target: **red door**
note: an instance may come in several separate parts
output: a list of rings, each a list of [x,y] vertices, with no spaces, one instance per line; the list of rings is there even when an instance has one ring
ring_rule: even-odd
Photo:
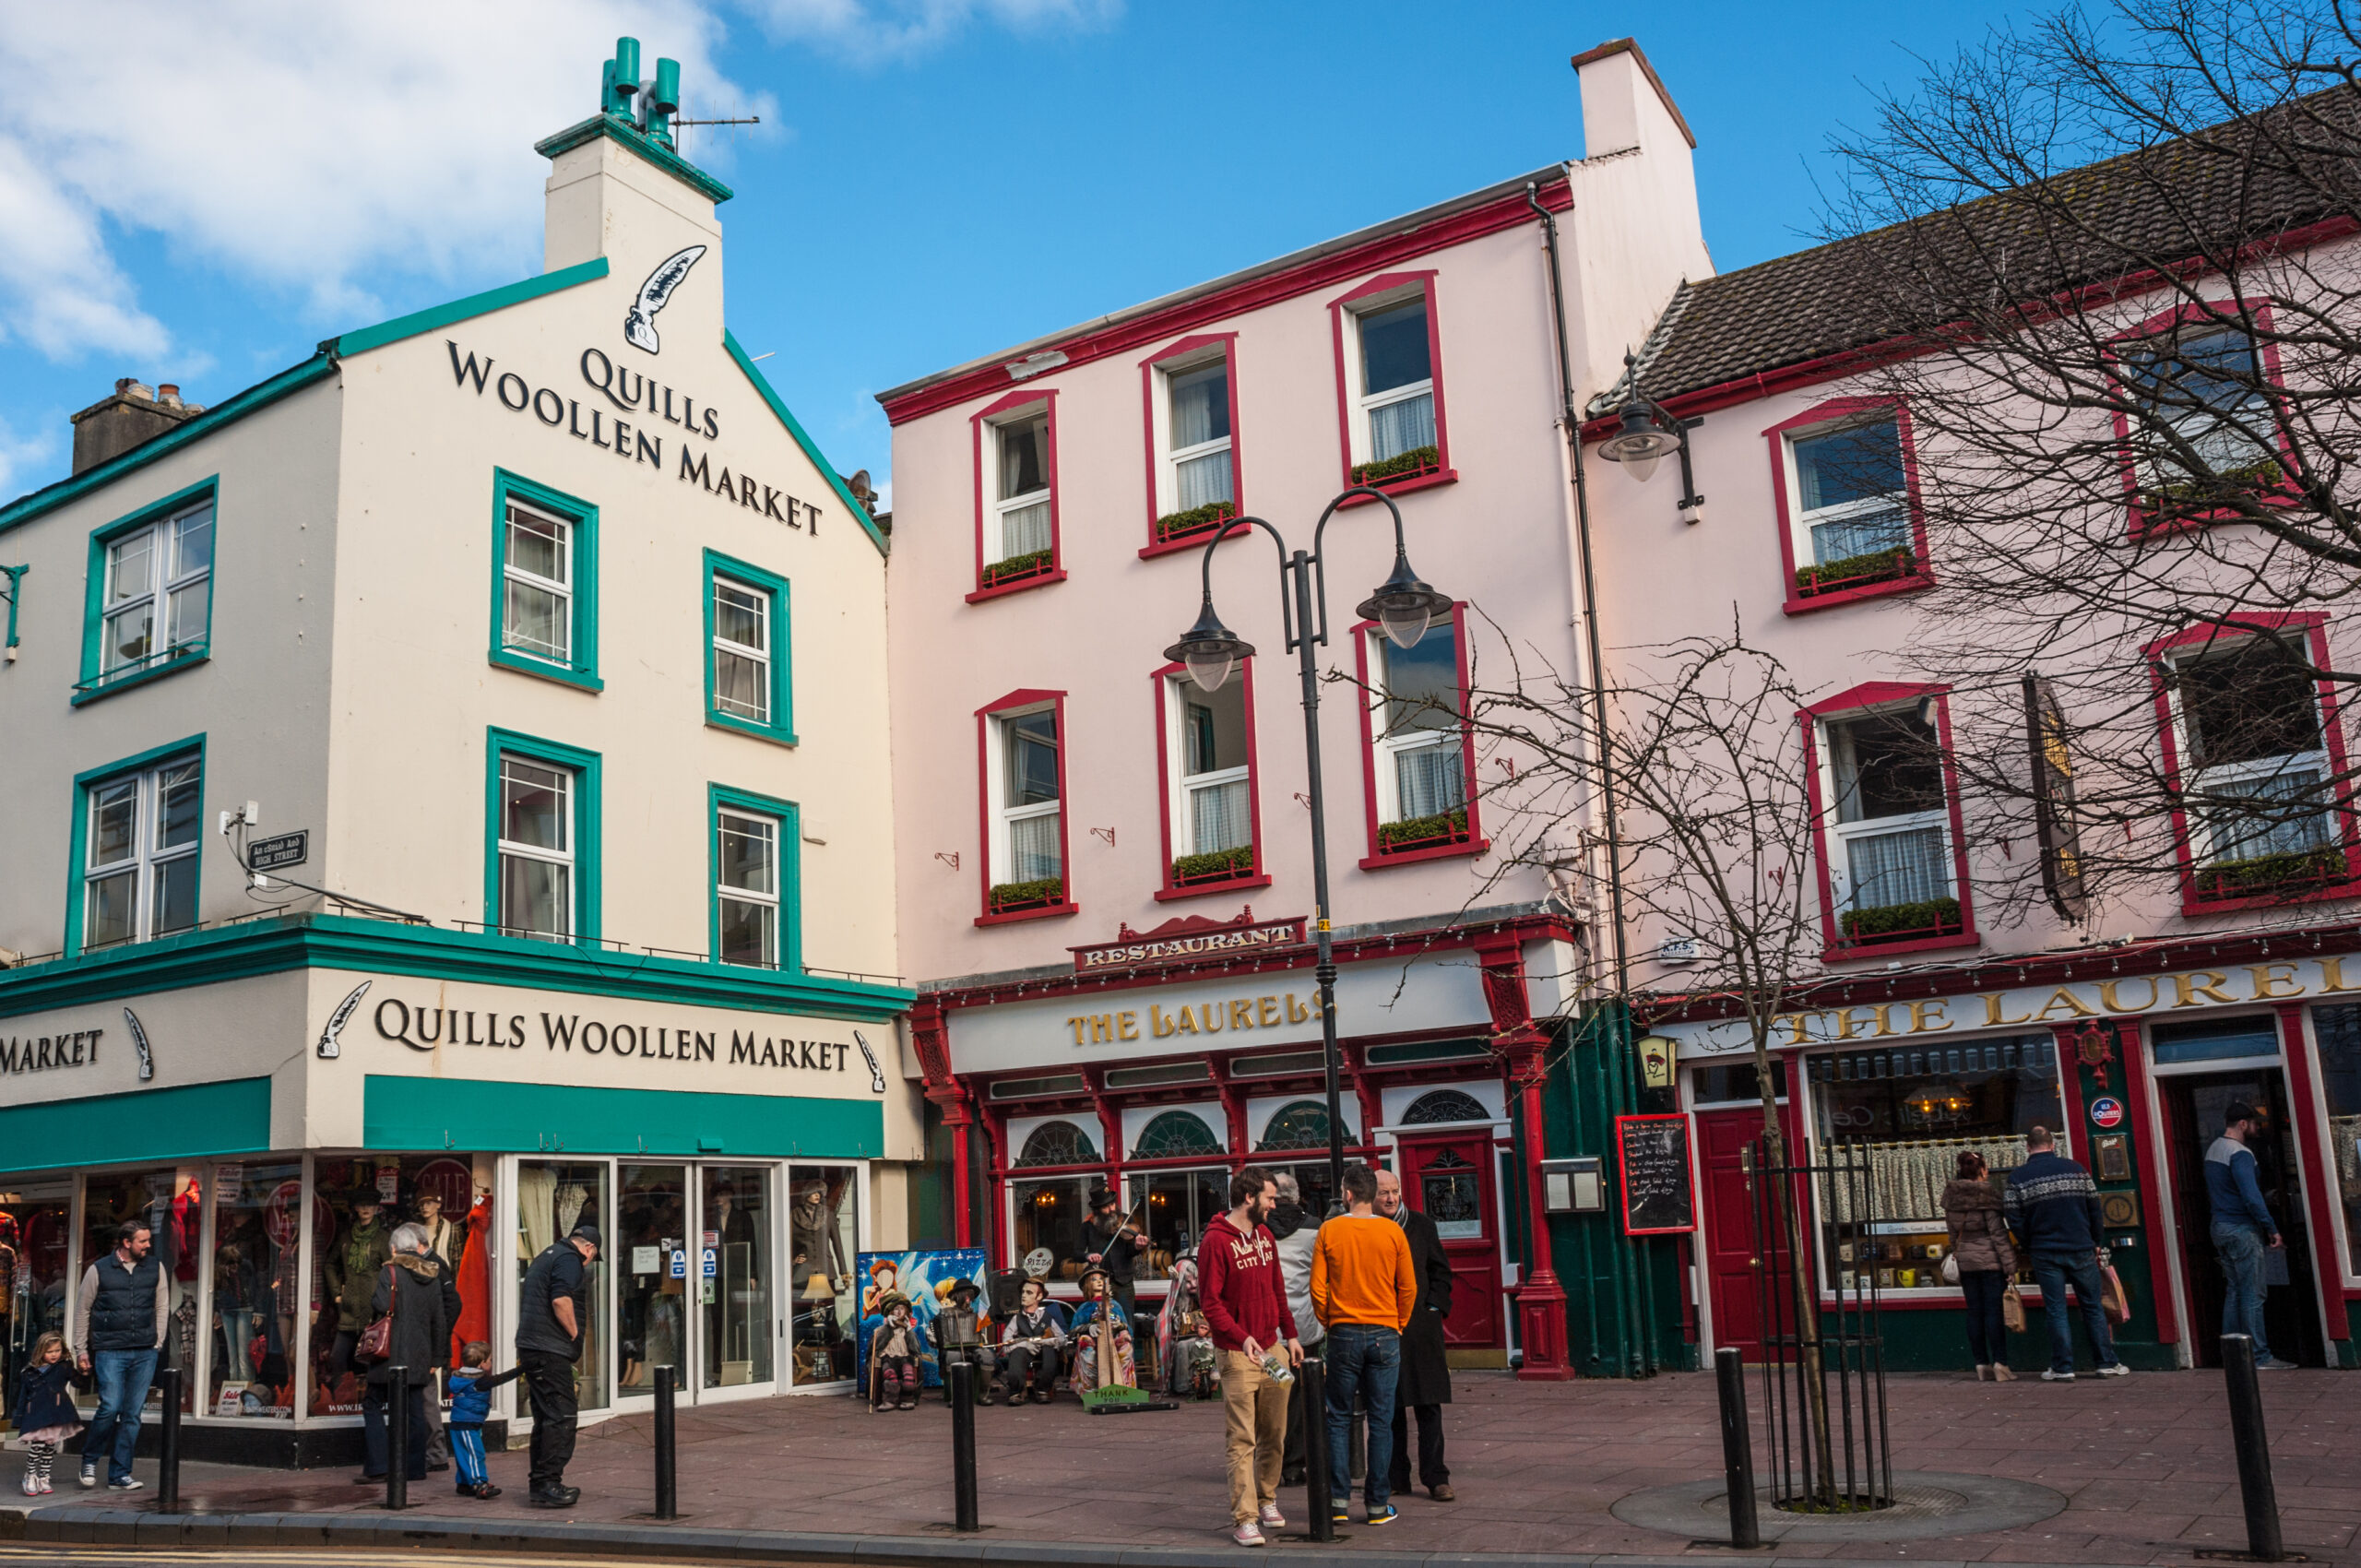
[[[1713,1339],[1715,1347],[1737,1347],[1751,1360],[1761,1354],[1760,1310],[1753,1265],[1751,1204],[1740,1161],[1740,1152],[1762,1135],[1762,1116],[1758,1107],[1696,1113],[1695,1119],[1704,1189],[1703,1245],[1713,1312]]]
[[[1452,1307],[1445,1320],[1445,1343],[1451,1347],[1498,1348],[1505,1346],[1501,1322],[1501,1240],[1498,1233],[1491,1142],[1488,1132],[1417,1141],[1406,1139],[1399,1145],[1406,1202],[1433,1219],[1453,1268]]]

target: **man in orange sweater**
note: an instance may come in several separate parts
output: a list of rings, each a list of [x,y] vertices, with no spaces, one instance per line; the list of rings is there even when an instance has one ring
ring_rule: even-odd
[[[1365,1499],[1366,1521],[1372,1526],[1390,1524],[1399,1515],[1389,1501],[1393,1417],[1401,1361],[1401,1334],[1411,1320],[1418,1292],[1414,1262],[1400,1225],[1372,1213],[1378,1182],[1367,1165],[1355,1162],[1342,1173],[1347,1212],[1326,1222],[1320,1230],[1311,1265],[1311,1292],[1316,1314],[1327,1329],[1326,1383],[1333,1519],[1344,1525],[1349,1494],[1349,1439],[1357,1394],[1365,1404],[1368,1419]]]

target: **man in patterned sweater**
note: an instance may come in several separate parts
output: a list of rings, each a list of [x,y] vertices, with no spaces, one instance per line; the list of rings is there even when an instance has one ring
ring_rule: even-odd
[[[2037,1124],[2027,1134],[2028,1159],[2011,1173],[2004,1206],[2006,1220],[2023,1253],[2030,1256],[2051,1336],[2051,1367],[2042,1374],[2045,1381],[2074,1382],[2075,1358],[2066,1289],[2070,1281],[2094,1352],[2098,1376],[2126,1376],[2130,1369],[2119,1360],[2101,1303],[2100,1206],[2095,1186],[2086,1169],[2056,1152],[2054,1135]]]

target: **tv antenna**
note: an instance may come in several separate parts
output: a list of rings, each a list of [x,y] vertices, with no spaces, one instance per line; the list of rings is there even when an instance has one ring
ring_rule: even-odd
[[[735,116],[700,119],[694,118],[673,118],[670,124],[676,133],[690,127],[750,125],[761,124],[759,115],[739,117]]]

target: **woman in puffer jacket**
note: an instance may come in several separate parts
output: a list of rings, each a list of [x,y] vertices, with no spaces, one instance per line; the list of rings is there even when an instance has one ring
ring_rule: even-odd
[[[1965,1295],[1967,1334],[1978,1380],[2011,1381],[2015,1377],[2007,1363],[2007,1344],[2002,1304],[2004,1291],[2011,1288],[2018,1262],[2003,1217],[2003,1199],[1989,1182],[1984,1157],[1969,1149],[1957,1156],[1956,1175],[1943,1189],[1941,1203],[1961,1286]]]

